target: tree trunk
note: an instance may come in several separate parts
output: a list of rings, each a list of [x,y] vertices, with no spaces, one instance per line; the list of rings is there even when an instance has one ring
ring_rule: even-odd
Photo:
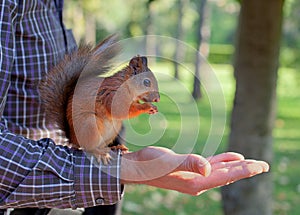
[[[184,35],[183,37],[184,32],[182,23],[183,15],[183,10],[187,2],[187,0],[178,0],[177,3],[178,15],[178,19],[176,33],[176,44],[174,56],[174,77],[175,79],[179,79],[179,75],[178,68],[179,66],[178,61],[179,63],[182,59],[184,55],[184,49],[181,42],[182,42]]]
[[[276,88],[279,52],[281,31],[283,0],[247,0],[241,1],[241,8],[235,57],[234,70],[236,81],[236,88],[234,104],[231,121],[231,131],[229,139],[229,150],[239,152],[243,154],[248,158],[260,159],[272,162],[272,132],[275,116]],[[272,214],[272,183],[271,174],[265,174],[251,178],[243,180],[222,188],[222,192],[224,211],[226,215],[268,215]]]
[[[147,12],[146,17],[146,29],[145,34],[148,35],[154,35],[155,33],[153,22],[153,12],[154,14],[153,2],[156,0],[148,0],[146,3],[146,8]],[[156,44],[155,37],[146,37],[146,41],[145,46],[146,44],[146,50],[147,56],[156,56]],[[150,58],[149,57],[148,61],[152,61],[154,59]]]
[[[197,33],[197,47],[199,52],[204,51],[205,52],[201,52],[201,57],[197,52],[195,63],[195,73],[194,77],[193,90],[192,94],[193,98],[197,100],[201,98],[202,96],[200,86],[200,73],[201,61],[204,60],[203,57],[206,58],[208,54],[208,44],[210,34],[209,27],[209,12],[207,4],[207,0],[199,0],[198,2],[197,0],[198,8],[198,13],[199,15]]]

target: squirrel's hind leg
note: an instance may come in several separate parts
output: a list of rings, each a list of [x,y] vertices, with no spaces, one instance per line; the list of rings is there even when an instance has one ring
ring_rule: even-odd
[[[112,150],[121,150],[123,154],[124,153],[128,152],[128,148],[125,145],[121,144],[117,144],[119,145],[108,147],[103,147],[95,148],[92,153],[92,155],[96,158],[98,163],[101,163],[105,165],[109,164],[111,157],[109,153]]]
[[[109,146],[111,149],[111,150],[115,151],[113,150],[121,150],[123,154],[124,153],[128,152],[128,148],[123,144],[117,144],[119,145]]]

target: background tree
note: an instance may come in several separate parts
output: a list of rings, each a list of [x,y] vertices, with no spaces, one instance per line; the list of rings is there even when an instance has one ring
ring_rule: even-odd
[[[145,17],[146,15],[145,35],[154,35],[155,33],[153,22],[154,13],[153,4],[156,1],[154,0],[147,0],[146,3],[146,12]],[[155,55],[156,51],[156,43],[153,37],[147,37],[146,40],[146,51],[147,55]]]
[[[176,32],[175,37],[177,39],[174,56],[174,78],[178,79],[179,77],[178,66],[179,66],[178,62],[182,59],[184,54],[184,50],[182,46],[181,45],[181,41],[182,43],[184,36],[183,21],[184,7],[185,9],[187,2],[188,4],[188,0],[177,0],[176,7],[177,7],[178,15],[178,19]]]
[[[236,88],[233,111],[231,121],[231,131],[229,139],[229,150],[241,152],[245,157],[249,157],[266,160],[271,163],[272,159],[272,132],[275,116],[276,86],[280,40],[283,4],[284,0],[253,0],[249,1],[241,1],[241,7],[234,65],[234,72],[236,80]],[[267,215],[272,214],[272,183],[271,174],[265,174],[260,176],[238,182],[223,188],[222,190],[225,214],[232,215]]]
[[[197,100],[201,98],[200,81],[200,69],[201,65],[202,57],[206,58],[208,56],[209,38],[209,10],[207,2],[207,0],[200,0],[202,1],[197,1],[198,7],[198,12],[199,16],[197,30],[197,35],[196,39],[197,43],[197,47],[201,54],[202,54],[201,58],[198,54],[194,57],[196,57],[195,64],[195,73],[194,77],[193,90],[192,94],[193,98]]]
[[[296,0],[285,0],[284,13],[284,14],[283,37],[281,55],[281,60],[280,62],[282,66],[297,68],[299,67],[300,63],[300,50],[299,52],[300,44],[300,36],[299,38],[300,30],[300,1]]]

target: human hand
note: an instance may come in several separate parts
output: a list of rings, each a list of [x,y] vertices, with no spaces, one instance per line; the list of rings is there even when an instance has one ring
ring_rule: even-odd
[[[165,148],[155,147],[147,147],[139,151],[130,153],[123,155],[121,170],[121,183],[133,183],[144,184],[165,189],[173,190],[192,195],[199,195],[209,189],[229,184],[244,178],[247,178],[265,172],[269,171],[269,166],[266,162],[246,159],[240,154],[231,152],[225,153],[210,157],[206,159],[198,155],[193,154],[183,155],[177,154],[170,150]]]
[[[192,172],[175,172],[168,175],[163,179],[167,182],[174,182],[174,184],[182,184],[174,189],[180,192],[196,196],[201,194],[210,189],[230,184],[242,179],[251,177],[261,173],[269,171],[269,166],[266,162],[249,159],[246,159],[240,154],[232,152],[228,152],[207,158],[211,165],[211,174],[206,177],[196,173]],[[173,189],[170,185],[167,189]]]

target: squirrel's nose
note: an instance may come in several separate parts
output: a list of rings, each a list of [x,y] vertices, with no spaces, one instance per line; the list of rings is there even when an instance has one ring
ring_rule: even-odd
[[[160,100],[160,98],[156,98],[152,101],[155,102],[159,102]]]
[[[141,99],[145,102],[159,102],[160,100],[160,96],[159,92],[155,91],[151,91],[153,92],[148,92],[144,94],[139,97]]]
[[[159,92],[154,92],[153,97],[153,102],[159,102],[160,100],[160,96]]]

